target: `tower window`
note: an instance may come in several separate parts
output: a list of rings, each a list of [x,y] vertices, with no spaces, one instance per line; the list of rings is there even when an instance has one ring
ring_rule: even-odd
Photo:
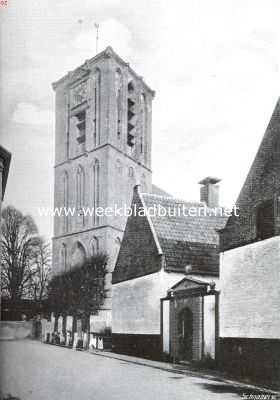
[[[91,242],[91,253],[93,256],[96,255],[99,251],[99,239],[97,237],[93,237],[92,241]]]
[[[67,172],[65,171],[64,175],[63,176],[63,206],[66,210],[68,208],[69,186],[69,181]],[[68,230],[68,214],[67,216],[65,212],[64,215],[64,232],[67,232]]]
[[[257,238],[262,240],[273,236],[274,234],[274,201],[272,200],[267,200],[258,206],[257,209],[256,221],[257,227]]]
[[[61,249],[60,259],[61,265],[61,271],[66,271],[67,267],[67,253],[66,246],[63,242]]]
[[[134,87],[132,82],[128,82],[128,88],[127,109],[127,142],[128,146],[133,147],[135,144],[135,130],[136,126],[135,105],[135,94]]]
[[[85,204],[85,176],[83,168],[80,166],[78,167],[76,178],[76,199],[77,209],[80,211]]]
[[[98,146],[100,143],[100,95],[101,79],[101,75],[100,70],[97,69],[95,72],[94,93],[94,121],[93,119],[94,125],[94,146]]]
[[[93,205],[94,209],[93,218],[93,223],[94,225],[98,225],[99,223],[99,217],[95,211],[99,206],[100,204],[100,168],[99,161],[96,159],[93,166]]]
[[[86,124],[86,111],[81,111],[81,112],[75,115],[76,119],[77,135],[77,142],[81,145],[85,143]]]
[[[141,123],[140,131],[140,153],[143,154],[145,150],[145,140],[146,122],[146,106],[145,95],[143,94],[141,94],[140,99],[140,125]]]
[[[129,167],[128,171],[128,175],[130,178],[134,178],[134,171],[133,167]]]
[[[122,118],[121,115],[122,111],[121,110],[121,101],[122,83],[122,79],[121,72],[118,70],[115,75],[115,88],[116,92],[117,112],[117,136],[119,140],[121,136],[121,122]]]
[[[79,105],[87,100],[87,81],[85,81],[76,86],[72,89],[72,107],[77,107],[75,106]]]

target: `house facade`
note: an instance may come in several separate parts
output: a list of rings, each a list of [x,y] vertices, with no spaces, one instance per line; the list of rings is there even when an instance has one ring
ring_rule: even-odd
[[[217,294],[219,271],[219,251],[217,230],[225,225],[225,216],[203,215],[183,215],[182,211],[197,210],[203,206],[209,211],[204,202],[188,202],[170,197],[143,193],[137,185],[134,192],[131,208],[135,211],[128,219],[113,278],[112,338],[114,351],[154,358],[170,358],[190,360],[201,360],[208,352],[214,359],[217,336]],[[218,199],[216,180],[209,177],[203,184],[202,194],[203,200],[212,201],[211,208]],[[145,209],[146,215],[140,214]]]
[[[224,368],[238,371],[245,377],[251,377],[258,381],[275,382],[280,382],[280,319],[279,315],[280,303],[280,196],[280,105],[278,101],[256,156],[236,203],[239,208],[239,217],[230,217],[225,227],[220,233],[221,241],[221,260],[220,281],[221,286],[220,327],[221,363]]]

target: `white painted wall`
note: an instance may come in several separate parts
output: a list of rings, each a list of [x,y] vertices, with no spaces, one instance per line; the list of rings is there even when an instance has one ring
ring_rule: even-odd
[[[163,301],[163,351],[164,353],[169,354],[170,352],[170,302],[169,300],[167,301]]]
[[[183,278],[184,274],[172,273],[168,273],[162,270],[159,272],[123,282],[113,285],[112,328],[112,333],[135,334],[160,334],[160,299],[166,296],[168,289]]]
[[[71,316],[67,316],[66,319],[66,330],[72,331],[73,323],[73,317]]]
[[[260,338],[280,339],[280,318],[279,314],[280,306],[280,237],[275,237],[245,246],[227,251],[221,255],[221,270],[220,325],[220,337]]]
[[[212,358],[215,358],[215,296],[213,295],[207,295],[209,296],[204,296],[204,354],[206,357],[208,353]]]
[[[96,315],[91,315],[90,318],[90,332],[99,333],[103,333],[103,331],[111,326],[111,314],[110,310],[99,310],[98,314]]]

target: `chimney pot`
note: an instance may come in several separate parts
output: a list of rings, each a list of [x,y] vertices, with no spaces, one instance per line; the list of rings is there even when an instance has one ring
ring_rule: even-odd
[[[219,187],[216,183],[220,182],[220,179],[213,177],[209,176],[198,182],[200,183],[199,184],[203,185],[200,189],[200,200],[201,202],[205,202],[208,207],[210,208],[214,208],[219,206]]]

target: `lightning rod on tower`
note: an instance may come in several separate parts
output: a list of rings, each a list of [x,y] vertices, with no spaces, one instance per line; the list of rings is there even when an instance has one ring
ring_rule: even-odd
[[[94,22],[94,26],[96,30],[96,55],[98,52],[98,43],[99,35],[98,37],[99,28],[99,24],[95,23]]]

